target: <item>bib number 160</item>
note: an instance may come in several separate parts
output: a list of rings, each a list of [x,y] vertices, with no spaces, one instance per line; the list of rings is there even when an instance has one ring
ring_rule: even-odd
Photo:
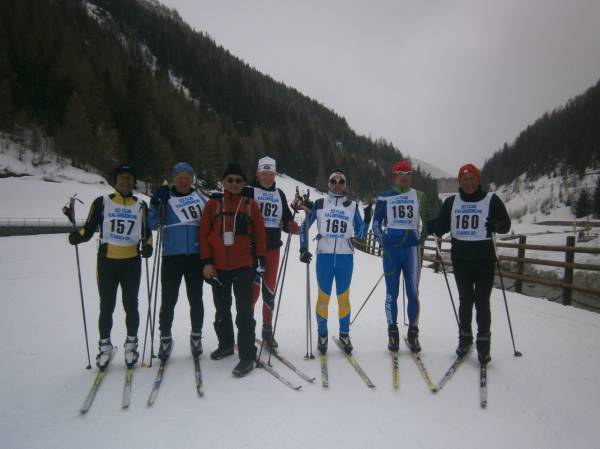
[[[458,214],[460,215],[456,215],[456,229],[477,229],[479,226],[479,215],[462,215]]]

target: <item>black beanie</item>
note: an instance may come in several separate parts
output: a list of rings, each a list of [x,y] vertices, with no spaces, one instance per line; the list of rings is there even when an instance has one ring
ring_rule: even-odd
[[[226,178],[229,175],[236,175],[241,176],[244,181],[247,181],[246,177],[238,163],[230,163],[225,169],[224,173],[223,174],[222,179]]]
[[[128,173],[133,176],[135,182],[136,178],[137,180],[136,172],[134,167],[128,164],[121,164],[115,168],[114,175],[114,179],[116,182],[116,178],[119,174],[124,173]]]

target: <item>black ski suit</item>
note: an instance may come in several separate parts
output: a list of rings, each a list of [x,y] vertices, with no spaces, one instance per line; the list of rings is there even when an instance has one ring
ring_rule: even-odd
[[[472,241],[458,239],[453,236],[451,242],[451,256],[455,279],[459,293],[459,311],[460,335],[467,337],[472,336],[471,326],[473,305],[475,305],[476,313],[478,344],[483,340],[489,351],[490,327],[491,323],[490,296],[494,281],[495,261],[494,249],[490,232],[488,228],[485,239]],[[496,224],[496,233],[507,233],[511,226],[511,220],[503,203],[497,195],[492,194],[489,205],[489,214],[484,219],[492,221]],[[435,222],[433,231],[439,236],[451,231],[451,220],[455,219],[453,215],[453,203],[456,195],[452,195],[444,201],[441,211]],[[466,194],[460,188],[458,194],[464,202],[475,203],[483,200],[487,193],[480,188],[472,194]]]

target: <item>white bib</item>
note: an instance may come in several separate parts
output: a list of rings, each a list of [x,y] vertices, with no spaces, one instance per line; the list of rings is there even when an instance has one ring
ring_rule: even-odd
[[[264,223],[266,228],[280,228],[282,217],[282,206],[283,208],[281,197],[278,190],[272,191],[268,191],[254,186],[254,199],[258,204],[260,208]]]
[[[119,246],[136,246],[141,239],[142,221],[142,210],[143,204],[139,199],[134,205],[120,205],[113,202],[108,195],[104,197],[104,218],[102,224],[102,236],[99,242]]]
[[[318,215],[318,225],[319,233],[322,238],[345,239],[351,239],[354,234],[353,225],[354,215],[357,207],[355,202],[352,200],[348,206],[343,206],[343,204],[335,205],[332,202],[324,201],[323,208]]]
[[[420,218],[419,204],[417,195],[415,189],[411,189],[405,193],[398,193],[393,196],[383,198],[386,202],[387,208],[386,212],[387,216],[387,228],[394,229],[413,229],[415,230],[419,228]]]
[[[207,201],[198,194],[198,193],[194,191],[187,195],[179,197],[171,196],[169,200],[170,206],[181,223],[186,224],[195,224],[199,225],[199,222],[202,216],[203,211]]]
[[[459,194],[455,195],[452,207],[451,218],[451,234],[453,238],[460,240],[476,241],[481,240],[489,240],[485,223],[489,214],[489,210],[492,193],[488,192],[482,200],[477,202],[466,202],[461,199]]]

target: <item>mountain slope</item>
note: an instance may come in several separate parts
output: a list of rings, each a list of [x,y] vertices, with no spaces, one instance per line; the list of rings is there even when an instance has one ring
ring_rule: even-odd
[[[193,30],[173,11],[135,0],[91,0],[84,3],[62,0],[24,0],[1,2],[0,49],[7,57],[0,60],[0,128],[13,134],[17,140],[34,128],[53,141],[56,150],[82,168],[96,168],[107,176],[118,161],[127,160],[136,165],[142,178],[157,182],[168,176],[171,165],[180,160],[190,160],[201,177],[211,183],[219,178],[225,163],[238,159],[249,174],[254,173],[256,160],[267,153],[276,158],[281,171],[322,189],[330,171],[339,166],[347,172],[352,194],[364,198],[375,195],[388,186],[389,167],[403,155],[383,138],[376,141],[354,133],[344,118],[317,102],[257,71],[219,46],[208,36]],[[437,193],[434,181],[417,174],[414,182],[435,204]]]

